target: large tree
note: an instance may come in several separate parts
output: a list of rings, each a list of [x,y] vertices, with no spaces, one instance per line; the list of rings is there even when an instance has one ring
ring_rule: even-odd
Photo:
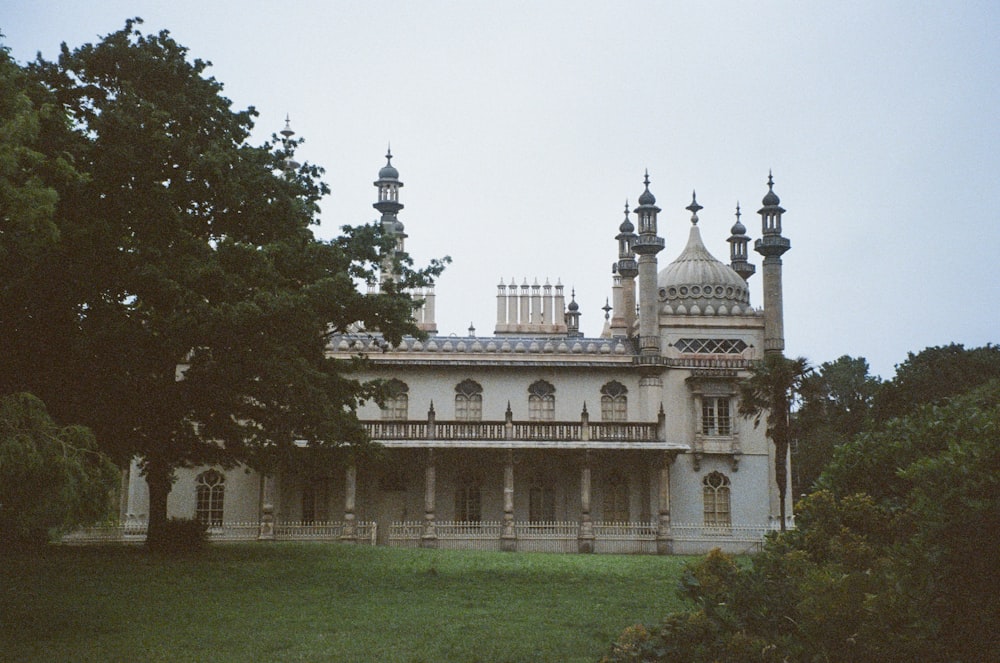
[[[85,178],[61,188],[55,217],[68,230],[38,264],[59,266],[63,278],[43,285],[61,294],[51,307],[72,315],[61,347],[39,349],[34,361],[58,360],[60,375],[44,382],[50,391],[61,396],[62,411],[93,427],[102,446],[123,463],[138,455],[150,489],[149,542],[156,546],[166,518],[166,504],[176,468],[199,464],[247,462],[267,471],[303,439],[315,448],[334,448],[366,440],[354,412],[361,401],[376,394],[375,386],[351,378],[352,365],[325,356],[328,334],[356,325],[377,330],[390,343],[417,331],[411,320],[413,303],[405,289],[425,284],[440,271],[440,263],[415,271],[405,255],[395,255],[397,280],[373,294],[359,292],[358,283],[371,283],[392,241],[373,226],[345,227],[339,239],[319,242],[312,233],[320,198],[328,192],[317,166],[293,164],[296,142],[276,139],[255,147],[248,142],[255,110],[234,111],[219,82],[206,74],[209,63],[194,58],[166,32],[144,35],[133,21],[98,42],[71,50],[64,44],[56,62],[37,60],[28,71],[41,84],[37,102],[57,106],[69,117],[73,129],[70,141],[53,131],[50,143],[67,151]]]
[[[870,375],[867,360],[845,355],[832,362],[825,362],[803,379],[801,405],[792,418],[792,436],[796,443],[793,453],[793,493],[799,495],[810,491],[814,482],[831,459],[835,449],[848,441],[863,429],[869,417],[873,399],[881,383],[878,378]]]
[[[763,361],[753,369],[750,376],[741,386],[739,411],[742,416],[753,419],[755,427],[766,420],[766,435],[775,444],[775,477],[779,495],[780,529],[786,531],[786,506],[788,454],[791,437],[790,418],[792,406],[801,395],[802,381],[811,370],[805,358],[788,359],[780,354],[766,354]]]

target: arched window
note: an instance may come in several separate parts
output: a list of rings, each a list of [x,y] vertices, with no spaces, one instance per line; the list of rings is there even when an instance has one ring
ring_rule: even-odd
[[[481,522],[481,490],[478,484],[470,482],[465,482],[456,490],[455,497],[455,520],[462,522]]]
[[[196,518],[207,526],[221,526],[223,521],[225,483],[225,476],[214,468],[198,475],[196,482]]]
[[[455,386],[455,412],[456,420],[461,421],[481,421],[482,417],[482,387],[475,381],[468,379]]]
[[[555,399],[555,388],[549,383],[543,380],[539,380],[528,387],[529,395],[528,399],[529,407],[529,421],[554,421]]]
[[[397,379],[390,379],[385,386],[385,398],[382,407],[382,420],[404,420],[408,419],[408,386],[403,382]]]
[[[610,475],[604,488],[602,518],[606,522],[630,522],[629,503],[629,491],[627,479],[617,473]]]
[[[717,527],[731,527],[731,518],[730,497],[731,491],[729,478],[720,472],[712,472],[704,477],[703,482],[704,512],[704,522],[706,526]]]
[[[616,381],[612,381],[601,387],[601,415],[602,421],[627,421],[627,388],[622,384]]]
[[[717,397],[706,397],[702,397],[702,434],[710,436],[732,436],[732,422],[730,412],[730,400],[729,396]]]

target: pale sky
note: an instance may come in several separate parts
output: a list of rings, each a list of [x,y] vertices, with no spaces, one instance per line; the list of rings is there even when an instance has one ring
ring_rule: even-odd
[[[703,239],[715,257],[729,263],[727,239],[738,200],[751,238],[760,237],[759,209],[770,169],[784,209],[783,228],[793,247],[784,257],[786,353],[820,364],[845,354],[867,358],[874,374],[889,378],[908,352],[956,341],[972,347],[1000,341],[1000,225],[1000,2],[982,2],[523,2],[327,2],[101,1],[7,0],[0,8],[0,30],[17,61],[56,57],[61,41],[73,48],[121,28],[128,17],[142,16],[146,33],[166,29],[196,57],[207,60],[237,109],[252,105],[260,111],[255,142],[282,128],[286,112],[305,143],[299,158],[324,166],[332,194],[322,205],[321,237],[332,237],[341,225],[374,221],[375,180],[389,142],[401,178],[408,249],[418,263],[449,254],[453,259],[436,288],[439,331],[465,335],[471,321],[482,336],[494,330],[498,281],[557,280],[575,290],[587,336],[601,333],[625,199],[634,205],[648,168],[667,248],[659,255],[660,270],[679,255],[688,237],[690,192],[697,190]],[[759,255],[750,301],[762,305]]]

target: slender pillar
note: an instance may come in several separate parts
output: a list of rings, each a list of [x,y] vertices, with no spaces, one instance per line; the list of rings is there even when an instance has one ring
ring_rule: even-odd
[[[425,470],[425,502],[424,506],[425,518],[424,531],[421,538],[421,547],[428,548],[437,548],[437,540],[435,522],[435,510],[436,498],[435,494],[436,476],[434,450],[428,448]]]
[[[585,451],[581,471],[581,517],[578,538],[578,552],[583,553],[592,553],[594,549],[594,537],[593,524],[591,516],[591,472],[589,451]]]
[[[340,539],[353,542],[357,540],[356,515],[355,511],[356,505],[356,467],[353,463],[345,469],[344,519],[344,529]]]
[[[513,276],[507,291],[507,303],[508,307],[507,324],[508,325],[506,331],[516,332],[519,319],[519,307],[518,288]]]
[[[276,493],[275,478],[273,474],[266,474],[261,477],[261,491],[262,495],[259,534],[258,538],[261,540],[274,540],[274,533],[275,497]]]
[[[659,471],[658,492],[658,516],[656,542],[658,554],[665,555],[673,553],[673,545],[671,529],[670,506],[670,469],[673,463],[676,453],[668,451],[664,453]]]
[[[507,318],[506,295],[506,286],[501,278],[498,288],[497,301],[497,318],[495,332],[500,333],[507,331]]]
[[[516,550],[516,533],[514,525],[514,483],[513,450],[507,449],[504,471],[504,494],[503,501],[504,505],[503,528],[501,536],[501,550],[512,552]]]

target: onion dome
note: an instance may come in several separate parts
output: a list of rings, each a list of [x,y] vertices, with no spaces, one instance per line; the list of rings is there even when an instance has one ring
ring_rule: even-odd
[[[398,171],[391,163],[391,149],[389,149],[386,154],[387,164],[380,169],[378,174],[379,180],[392,179],[398,179],[399,175]]]
[[[746,227],[741,223],[740,218],[741,214],[739,205],[737,202],[736,211],[736,220],[735,224],[731,227],[731,235],[736,236],[741,236],[746,234]]]
[[[658,273],[658,291],[662,312],[669,314],[706,315],[742,315],[750,311],[748,286],[742,277],[731,267],[721,262],[711,255],[703,243],[697,223],[697,211],[702,208],[693,197],[692,203],[687,209],[692,210],[692,225],[686,247],[676,259]]]
[[[644,181],[645,189],[638,199],[639,206],[654,205],[656,201],[655,196],[650,192],[649,187],[650,180],[649,179],[648,171],[646,171]]]
[[[623,221],[619,227],[619,231],[624,234],[633,233],[635,229],[629,218],[629,206],[626,200],[625,207],[625,216]]]
[[[768,182],[768,187],[769,189],[762,200],[762,204],[766,207],[778,206],[780,204],[780,200],[773,190],[773,178],[771,173],[769,171]]]

